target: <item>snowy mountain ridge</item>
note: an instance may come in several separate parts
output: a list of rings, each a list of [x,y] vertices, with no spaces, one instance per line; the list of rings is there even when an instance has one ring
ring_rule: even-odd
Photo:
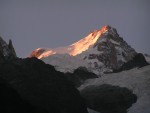
[[[66,53],[72,56],[75,56],[83,52],[83,51],[87,51],[85,50],[89,49],[89,47],[95,44],[95,43],[98,39],[103,33],[107,32],[108,28],[107,30],[107,26],[105,26],[100,29],[102,30],[95,30],[95,31],[90,33],[89,35],[82,39],[77,42],[74,43],[68,46],[64,47],[60,47],[52,49],[46,48],[48,49],[45,49],[39,48],[32,52],[31,56],[35,56],[35,52],[36,53],[42,51],[37,57],[36,55],[36,57],[40,59],[46,57],[47,57],[54,54],[66,54]]]
[[[130,60],[137,54],[135,50],[126,43],[118,34],[116,29],[108,25],[103,27],[100,30],[96,30],[92,32],[84,38],[68,46],[52,49],[44,49],[40,48],[36,50],[31,53],[30,57],[36,57],[43,60],[46,63],[54,65],[58,70],[64,72],[68,71],[70,72],[74,70],[74,69],[78,67],[83,66],[87,68],[97,74],[102,74],[106,72],[112,72],[113,69],[118,69],[124,63],[129,61]],[[74,63],[75,61],[70,59],[76,59],[76,61],[81,63]],[[59,55],[63,57],[65,56],[66,57],[62,59],[60,56],[58,61],[58,59],[58,58]],[[63,63],[63,60],[67,62],[68,63]],[[64,54],[68,54],[69,56],[64,55]],[[57,61],[55,60],[57,56]],[[58,55],[53,55],[56,54]]]

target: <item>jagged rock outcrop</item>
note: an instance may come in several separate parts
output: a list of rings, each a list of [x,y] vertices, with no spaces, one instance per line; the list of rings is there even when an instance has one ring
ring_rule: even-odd
[[[141,68],[141,67],[149,65],[146,60],[143,54],[142,53],[138,53],[138,54],[134,56],[134,58],[129,61],[128,62],[123,64],[118,70],[114,70],[113,72],[118,72],[131,69],[136,67]]]
[[[64,74],[55,70],[54,67],[44,63],[36,58],[28,58],[26,59],[9,59],[5,61],[5,63],[0,64],[0,77],[5,80],[8,84],[10,84],[13,89],[16,90],[22,99],[28,102],[33,106],[35,106],[41,108],[45,110],[49,113],[87,113],[86,105],[85,105],[83,100],[78,91],[66,78]],[[40,112],[43,113],[45,112]]]
[[[6,59],[12,59],[17,57],[16,54],[16,53],[11,40],[9,40],[9,44],[7,44],[0,36],[0,59],[2,57]]]
[[[8,48],[9,48],[11,55],[11,56],[16,57],[17,57],[16,53],[11,40],[9,40]]]

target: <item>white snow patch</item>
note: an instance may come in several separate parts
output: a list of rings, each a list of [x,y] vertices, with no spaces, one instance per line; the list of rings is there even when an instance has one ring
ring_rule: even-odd
[[[119,45],[121,44],[111,39],[109,40],[114,44]]]
[[[86,67],[88,66],[87,62],[82,59],[81,59],[78,57],[71,56],[68,54],[55,54],[48,57],[44,58],[41,59],[48,64],[50,64],[54,66],[55,66],[56,69],[62,72],[72,72],[79,67]]]
[[[95,111],[89,108],[87,109],[89,113],[101,113],[96,111]]]

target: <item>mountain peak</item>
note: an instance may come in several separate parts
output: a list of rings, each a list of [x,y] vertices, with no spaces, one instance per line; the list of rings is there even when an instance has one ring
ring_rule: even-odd
[[[35,56],[41,59],[45,60],[46,63],[55,64],[58,69],[62,69],[67,70],[73,67],[73,70],[76,66],[77,68],[76,63],[74,63],[74,60],[71,60],[76,58],[75,62],[80,62],[85,64],[87,68],[93,70],[93,72],[97,74],[102,72],[110,72],[115,69],[117,69],[125,63],[132,59],[137,54],[135,50],[123,40],[123,38],[119,36],[116,29],[108,25],[104,26],[101,29],[97,30],[94,31],[90,33],[84,38],[70,45],[65,47],[61,47],[53,49],[37,49],[37,50],[33,52],[31,56]],[[65,63],[62,63],[62,59],[66,58],[66,59]],[[56,61],[54,60],[55,58],[58,62],[60,58],[60,63],[59,61],[56,65]],[[73,66],[69,66],[69,64],[73,64]],[[67,67],[64,69],[65,65]],[[65,54],[70,54],[68,55],[64,55]],[[59,55],[59,54],[63,54],[63,55]],[[58,55],[53,55],[56,54]]]
[[[101,28],[99,29],[101,30],[97,30],[103,34],[107,32],[108,33],[116,33],[117,32],[115,28],[114,28],[109,25],[106,25]]]
[[[111,26],[107,25],[104,26],[99,30],[102,31],[103,33],[109,30],[110,28],[111,30]]]
[[[116,29],[111,27],[112,26],[106,25],[105,27],[104,25],[101,29],[97,30],[96,30],[92,32],[84,38],[75,43],[72,44],[70,48],[72,49],[70,49],[71,51],[69,53],[70,55],[75,56],[82,53],[83,52],[94,46],[100,39],[101,41],[101,38],[104,38],[104,35],[109,35],[107,34],[112,35],[115,37],[118,37],[119,36]],[[107,38],[106,36],[105,38]]]
[[[107,38],[106,35],[111,35],[115,37],[119,37],[119,36],[116,29],[110,26],[110,25],[106,25],[104,26],[98,30],[96,30],[90,33],[89,35],[93,35],[92,36],[97,39],[96,40],[97,42],[99,38]],[[96,37],[97,36],[99,37]],[[92,40],[92,37],[91,38]]]
[[[105,27],[104,25],[101,29],[97,30],[94,31],[90,33],[84,38],[68,46],[64,47],[60,47],[52,49],[42,49],[42,48],[34,50],[31,54],[30,57],[36,57],[40,59],[44,57],[45,57],[55,54],[68,54],[72,56],[75,56],[87,50],[95,44],[100,37],[101,39],[101,36],[107,32],[115,28],[110,27],[112,26],[107,25]],[[113,33],[112,31],[111,33]]]
[[[93,31],[88,35],[92,34],[92,36],[94,36],[98,34],[103,34],[108,31],[109,31],[110,28],[111,30],[111,26],[107,25],[105,26],[104,26],[98,30],[95,30]]]
[[[108,34],[115,35],[117,34],[118,35],[116,28],[111,27],[110,25],[105,25],[107,26],[103,26],[100,30],[103,34],[107,34],[106,33]]]

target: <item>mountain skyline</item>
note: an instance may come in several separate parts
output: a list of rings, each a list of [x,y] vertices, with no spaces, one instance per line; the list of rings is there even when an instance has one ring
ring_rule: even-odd
[[[55,48],[56,47],[65,46],[75,42],[80,39],[84,37],[90,32],[100,28],[105,25],[110,25],[118,30],[119,33],[124,39],[130,45],[138,52],[146,53],[150,54],[149,49],[150,48],[149,41],[150,43],[149,32],[150,31],[149,24],[150,15],[149,13],[150,1],[146,0],[139,1],[141,0],[133,1],[128,0],[126,1],[121,1],[117,0],[113,1],[93,0],[95,1],[86,0],[86,2],[82,1],[70,1],[66,0],[60,1],[53,1],[43,0],[45,1],[37,0],[24,0],[20,1],[16,0],[11,1],[7,0],[0,0],[0,12],[1,16],[0,23],[0,35],[7,43],[10,38],[14,43],[14,47],[16,48],[16,52],[19,57],[26,57],[35,49],[41,47]]]

